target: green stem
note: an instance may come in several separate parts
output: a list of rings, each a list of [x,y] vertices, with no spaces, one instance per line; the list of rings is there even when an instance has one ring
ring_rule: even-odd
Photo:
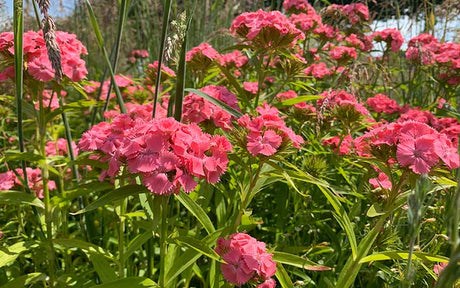
[[[160,90],[161,68],[163,61],[164,49],[166,40],[167,30],[168,25],[169,21],[171,7],[172,1],[170,0],[166,0],[164,6],[164,14],[163,18],[162,31],[160,45],[158,60],[157,76],[155,80],[154,102],[153,107],[153,113],[152,117],[155,118],[157,102],[158,102],[158,97]]]
[[[166,287],[165,284],[165,278],[166,274],[165,267],[166,262],[167,244],[166,240],[168,235],[167,236],[168,231],[167,226],[168,225],[167,220],[168,205],[169,199],[169,195],[167,196],[160,196],[160,210],[161,215],[160,230],[160,267],[159,286],[162,288]]]
[[[264,163],[261,161],[255,173],[250,173],[250,178],[251,178],[249,186],[247,190],[243,190],[241,195],[242,199],[240,203],[240,207],[236,220],[234,224],[234,230],[237,230],[238,227],[241,222],[242,217],[246,209],[254,196],[253,194],[253,190],[256,184],[259,177],[260,172]]]
[[[119,277],[124,278],[125,276],[125,259],[124,252],[125,246],[124,248],[125,220],[125,216],[124,216],[126,208],[126,200],[122,200],[119,206],[118,212],[119,220],[118,234],[119,238],[118,244],[119,254]]]
[[[43,192],[45,208],[46,239],[47,240],[48,248],[47,254],[48,258],[49,278],[49,287],[54,287],[55,283],[55,258],[53,240],[53,233],[52,212],[53,208],[50,199],[50,193],[48,185],[49,179],[49,172],[48,167],[46,161],[41,168],[42,174]],[[46,128],[45,113],[43,103],[43,96],[42,91],[38,91],[39,111],[39,117],[38,121],[39,125],[39,131],[40,153],[42,157],[46,158]]]

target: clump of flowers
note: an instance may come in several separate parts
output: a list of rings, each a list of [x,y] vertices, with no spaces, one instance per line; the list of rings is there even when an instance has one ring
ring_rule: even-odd
[[[304,33],[295,27],[295,25],[286,18],[286,16],[277,11],[266,12],[262,10],[258,10],[257,12],[246,12],[236,17],[232,23],[230,30],[233,34],[238,36],[249,42],[254,46],[259,48],[262,47],[270,48],[274,49],[294,46],[297,41],[305,39]]]
[[[312,76],[317,79],[322,79],[327,76],[329,76],[333,74],[333,71],[330,70],[324,62],[320,62],[318,63],[314,63],[312,64],[304,70],[304,73],[308,76]]]
[[[285,0],[287,1],[283,1],[283,7],[286,11],[288,13],[309,12],[313,10],[314,12],[314,8],[309,4],[307,0]]]
[[[382,94],[376,94],[376,95],[367,99],[366,102],[369,108],[378,113],[392,114],[393,113],[400,112],[402,108],[398,105],[396,101],[393,99],[388,98],[386,95]]]
[[[358,150],[358,154],[364,156],[369,156],[373,154],[379,157],[390,158],[396,158],[399,164],[404,167],[408,167],[411,171],[417,174],[427,174],[441,161],[450,169],[454,169],[460,167],[460,160],[457,149],[449,139],[446,134],[440,133],[428,125],[424,123],[409,120],[401,123],[396,123],[385,124],[378,127],[355,139],[354,143]],[[377,153],[383,149],[388,153]]]
[[[210,68],[214,61],[218,59],[220,55],[209,43],[203,43],[191,49],[191,50],[186,53],[186,62],[192,67],[198,70],[206,70]]]
[[[23,168],[18,168],[14,171],[8,171],[0,174],[0,190],[9,190],[16,186],[24,186],[19,177],[24,178]],[[37,198],[43,198],[44,196],[43,186],[43,182],[41,174],[41,169],[37,168],[33,168],[27,167],[26,170],[28,185],[31,191],[35,193]],[[48,180],[48,190],[56,190],[56,185],[53,180]],[[14,173],[16,172],[18,176]]]
[[[23,45],[25,68],[25,72],[34,79],[43,82],[48,82],[54,78],[55,72],[48,58],[47,50],[42,31],[37,32],[33,31],[24,32]],[[85,61],[79,57],[88,54],[86,49],[82,43],[76,37],[76,35],[60,31],[56,31],[56,40],[61,52],[61,59],[64,77],[65,76],[72,81],[77,82],[83,79],[87,73]],[[14,69],[13,60],[14,56],[13,37],[13,32],[4,32],[0,34],[0,60],[5,60],[6,66],[1,68],[0,81],[14,78]]]
[[[149,54],[147,50],[132,50],[130,54],[131,55],[128,59],[128,62],[133,63],[134,63],[139,59],[143,59],[149,57]]]
[[[158,61],[153,62],[155,63],[150,63],[147,65],[146,74],[145,84],[152,85],[154,85],[156,80],[158,69]],[[176,75],[174,71],[168,67],[163,64],[162,63],[161,70],[161,76],[160,81],[163,82],[168,79],[176,77]]]
[[[237,233],[229,236],[227,239],[223,238],[219,238],[215,250],[222,258],[226,263],[221,263],[221,270],[225,279],[232,284],[240,286],[247,283],[256,284],[261,284],[256,287],[275,287],[276,283],[271,277],[276,273],[276,264],[272,259],[273,255],[266,251],[265,243],[259,241],[245,233]]]
[[[381,31],[376,31],[372,36],[375,42],[386,42],[386,50],[390,49],[395,52],[399,51],[401,47],[404,42],[404,39],[401,33],[398,29],[391,28],[387,28]]]
[[[45,110],[46,109],[50,109],[50,111],[52,111],[59,108],[60,105],[57,93],[52,91],[53,90],[46,89],[42,91],[42,104]],[[27,98],[30,99],[35,102],[34,106],[36,110],[40,110],[40,104],[39,99],[35,99],[30,95],[28,95]],[[59,93],[60,97],[64,97],[68,94],[63,90]]]
[[[311,32],[316,28],[321,26],[322,24],[321,16],[318,14],[316,12],[312,7],[311,9],[307,9],[307,11],[303,13],[296,14],[292,14],[289,19],[295,26],[306,34],[310,33]]]
[[[317,107],[333,108],[337,109],[338,107],[342,107],[347,109],[350,107],[358,113],[362,115],[368,115],[369,111],[362,105],[364,104],[359,103],[354,95],[350,94],[343,90],[335,91],[326,91],[320,94],[323,98],[317,100]]]
[[[340,63],[344,63],[357,58],[357,55],[356,50],[354,47],[342,46],[336,46],[329,51],[329,56],[330,54],[331,59],[338,61]]]
[[[210,120],[214,123],[214,125],[228,131],[232,129],[233,125],[231,122],[232,116],[227,112],[206,100],[202,97],[193,93],[191,93],[184,97],[183,110],[183,121],[198,124]],[[226,87],[210,85],[202,88],[199,90],[227,104],[234,109],[239,110],[237,96],[229,91]]]
[[[421,34],[409,40],[408,44],[408,48],[406,51],[406,58],[415,62],[420,62],[424,65],[430,65],[435,63],[435,53],[438,49],[439,43],[437,39],[433,35],[429,34]]]
[[[285,147],[289,144],[296,148],[300,148],[304,141],[302,137],[296,134],[291,128],[287,127],[283,119],[279,115],[278,109],[269,106],[268,104],[264,103],[263,105],[256,108],[256,110],[260,116],[252,117],[246,114],[239,118],[238,121],[239,126],[245,128],[247,134],[246,139],[246,146],[248,151],[255,157],[259,155],[269,156],[273,155],[283,147]]]
[[[98,94],[98,90],[100,87],[100,82],[94,81],[89,81],[89,85],[86,85],[83,87],[85,92],[86,92],[89,97],[96,99],[96,98]],[[128,87],[129,85],[133,85],[134,83],[130,76],[120,75],[115,75],[115,81],[117,85],[120,89]],[[103,84],[101,94],[101,98],[105,99],[109,90],[110,82],[110,78],[103,82]],[[110,93],[109,98],[110,99],[114,98],[115,97],[115,93]]]
[[[68,155],[68,145],[67,140],[63,138],[60,138],[55,141],[50,141],[46,143],[45,151],[47,156],[51,156],[62,155],[60,156]],[[78,154],[78,148],[75,142],[73,140],[72,143],[72,149],[74,153],[75,156],[79,155]]]
[[[97,151],[99,161],[108,162],[109,169],[101,176],[115,177],[119,174],[121,166],[125,166],[131,177],[140,176],[144,185],[154,194],[164,194],[179,193],[182,187],[186,193],[192,191],[197,185],[194,177],[206,179],[209,183],[215,183],[219,181],[219,177],[226,171],[228,160],[226,153],[232,149],[230,142],[223,136],[218,135],[212,136],[203,132],[196,124],[183,124],[171,118],[154,119],[150,121],[134,120],[126,115],[118,115],[111,123],[103,122],[93,127],[88,131],[84,133],[79,144],[80,149],[86,151]]]

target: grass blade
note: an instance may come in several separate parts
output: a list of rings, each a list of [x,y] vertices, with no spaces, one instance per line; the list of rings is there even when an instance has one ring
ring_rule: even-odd
[[[170,13],[172,1],[170,0],[166,0],[164,7],[164,12],[162,30],[158,60],[158,64],[157,75],[155,83],[154,99],[153,110],[153,116],[151,117],[155,118],[157,102],[158,102],[158,97],[160,88],[161,70],[162,65],[163,61],[163,57],[165,48],[165,44],[167,32],[168,22],[169,24]]]
[[[121,112],[124,114],[127,112],[119,88],[116,83],[115,78],[115,74],[106,49],[104,43],[95,15],[90,2],[86,0],[86,5],[89,13],[90,19],[91,24],[99,47],[103,54],[104,59],[107,65],[111,78],[119,106]]]

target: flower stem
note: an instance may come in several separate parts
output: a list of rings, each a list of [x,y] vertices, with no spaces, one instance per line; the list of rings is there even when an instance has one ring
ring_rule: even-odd
[[[160,266],[159,285],[161,288],[165,288],[165,278],[166,274],[165,267],[166,260],[167,246],[166,240],[168,235],[167,234],[167,213],[168,209],[169,195],[167,196],[160,196],[160,210],[161,215],[160,230]]]

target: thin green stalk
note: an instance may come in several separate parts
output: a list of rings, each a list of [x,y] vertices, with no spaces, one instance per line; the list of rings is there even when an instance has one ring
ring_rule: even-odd
[[[115,47],[112,66],[113,72],[115,75],[116,73],[118,60],[119,56],[122,33],[127,15],[128,10],[127,8],[129,5],[130,0],[122,0],[121,3],[119,13],[119,19],[117,29],[117,35],[114,47]],[[106,111],[108,107],[108,103],[110,98],[111,88],[117,86],[114,78],[112,76],[107,94],[106,103],[104,107],[104,111]],[[121,98],[121,94],[116,94],[118,103],[123,103],[123,99]],[[123,114],[127,113],[122,111]]]
[[[109,71],[113,85],[119,106],[122,113],[125,114],[127,113],[121,93],[118,86],[116,84],[115,78],[115,74],[109,59],[108,53],[105,47],[102,36],[100,31],[99,26],[90,2],[87,0],[85,1],[89,14],[92,27],[98,43],[98,45],[103,54],[104,59],[109,70]],[[126,5],[126,1],[123,1],[124,5],[121,6]]]
[[[154,100],[153,109],[153,113],[152,118],[155,118],[157,102],[160,88],[161,70],[163,59],[165,45],[167,32],[168,22],[169,24],[170,13],[172,1],[170,0],[166,0],[164,7],[164,12],[162,30],[158,60],[158,64],[157,75],[155,83]]]
[[[165,272],[166,265],[167,241],[168,225],[167,221],[168,213],[168,209],[169,195],[160,195],[160,209],[161,216],[160,229],[160,266],[159,285],[161,288],[165,288],[165,283],[166,270]]]
[[[13,17],[14,35],[14,49],[15,81],[16,101],[17,117],[18,121],[17,126],[18,134],[19,148],[20,152],[25,152],[24,145],[23,122],[23,108],[22,104],[23,100],[23,35],[23,0],[14,0],[14,13]],[[28,192],[30,192],[28,181],[25,161],[21,161],[23,172],[25,188]]]
[[[55,258],[53,241],[53,233],[52,229],[53,225],[52,212],[53,208],[50,199],[50,193],[48,185],[49,179],[49,173],[46,161],[41,168],[42,174],[43,192],[45,208],[46,239],[48,246],[47,257],[48,255],[48,261],[49,287],[52,288],[55,286],[55,270],[56,272],[55,264],[56,258]],[[39,108],[39,120],[38,118],[39,127],[38,132],[39,130],[40,155],[46,158],[46,133],[45,108],[43,105],[43,95],[40,90],[38,94]]]
[[[126,213],[126,199],[125,199],[121,201],[121,202],[118,209],[119,209],[119,225],[118,229],[119,229],[118,233],[119,239],[118,238],[119,261],[120,265],[119,266],[119,277],[124,278],[125,276],[125,262],[124,249],[125,251],[124,242],[125,222],[125,218],[124,214]]]

